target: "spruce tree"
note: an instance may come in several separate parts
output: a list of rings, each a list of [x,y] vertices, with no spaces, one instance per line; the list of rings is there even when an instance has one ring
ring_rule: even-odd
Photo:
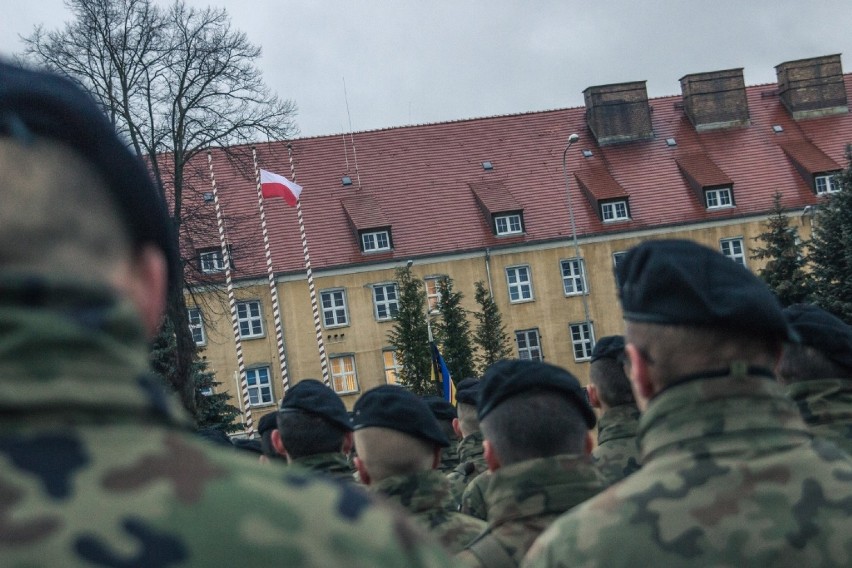
[[[474,314],[477,321],[474,337],[474,341],[480,351],[476,357],[477,371],[480,375],[492,364],[497,361],[509,358],[512,354],[510,339],[506,331],[499,309],[482,280],[475,283],[475,299],[481,308]]]
[[[421,395],[440,394],[440,385],[433,381],[431,376],[432,362],[426,311],[426,295],[422,281],[413,277],[409,267],[396,269],[396,281],[399,295],[398,308],[393,328],[388,332],[389,343],[395,348],[397,360],[399,366],[398,381],[416,394]]]
[[[810,273],[805,270],[806,260],[803,244],[798,237],[797,227],[791,227],[781,204],[781,194],[777,191],[773,199],[773,212],[765,224],[765,231],[754,239],[765,244],[763,248],[756,248],[751,258],[758,260],[767,260],[765,268],[758,270],[759,275],[777,295],[784,306],[807,301],[811,291],[811,282]]]
[[[459,291],[454,291],[452,278],[441,278],[439,285],[440,295],[439,311],[442,319],[436,324],[436,334],[442,346],[441,352],[452,379],[456,383],[465,378],[473,375],[474,371],[473,349],[471,339],[471,328],[466,311],[461,305],[463,294]]]

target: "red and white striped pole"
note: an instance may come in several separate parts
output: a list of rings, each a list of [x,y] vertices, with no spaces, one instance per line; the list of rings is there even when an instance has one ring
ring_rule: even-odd
[[[256,149],[253,145],[252,150],[254,167],[256,179],[256,189],[261,222],[262,234],[264,246],[271,299],[279,362],[282,380],[282,396],[289,390],[289,380],[283,333],[283,327],[281,321],[279,299],[274,275],[271,251],[268,235],[260,175],[257,158]]]
[[[254,430],[248,386],[237,313],[236,302],[231,273],[230,254],[227,245],[223,218],[220,205],[212,162],[212,153],[209,149],[207,154],[211,183],[221,248],[224,265],[228,298],[232,322],[232,326],[235,343],[238,370],[243,400],[246,434],[251,438],[254,434]]]

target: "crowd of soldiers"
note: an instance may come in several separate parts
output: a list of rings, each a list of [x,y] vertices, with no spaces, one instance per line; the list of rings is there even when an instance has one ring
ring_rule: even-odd
[[[304,378],[287,391],[277,410],[259,422],[261,460],[203,439],[148,372],[148,343],[160,324],[168,291],[181,284],[178,246],[164,202],[142,163],[129,151],[92,99],[71,82],[52,74],[0,63],[0,532],[0,566],[194,566],[247,565],[403,567],[438,566],[852,566],[852,338],[852,327],[819,308],[802,304],[783,309],[765,284],[743,267],[706,247],[684,240],[649,240],[631,249],[618,268],[617,280],[625,324],[623,335],[601,338],[594,347],[587,388],[566,369],[538,361],[504,360],[458,383],[455,406],[439,397],[419,397],[401,386],[385,385],[362,393],[349,413],[336,393],[319,381]]]

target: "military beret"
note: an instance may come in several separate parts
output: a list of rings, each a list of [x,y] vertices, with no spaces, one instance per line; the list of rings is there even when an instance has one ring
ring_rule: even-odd
[[[784,319],[781,304],[765,283],[743,266],[709,248],[687,240],[653,240],[641,244],[629,250],[617,269],[617,279],[624,318],[631,321],[668,325],[686,325],[731,328],[766,337],[795,339],[795,334]]]
[[[264,415],[258,422],[258,426],[257,430],[260,435],[262,435],[266,432],[277,428],[277,418],[278,412],[272,412]]]
[[[24,145],[35,137],[49,139],[68,146],[89,162],[105,181],[115,204],[125,223],[133,245],[153,244],[163,251],[168,261],[170,286],[180,286],[183,279],[175,230],[169,216],[166,204],[142,160],[129,150],[128,146],[120,139],[114,127],[92,97],[71,80],[49,72],[26,69],[0,62],[0,136],[14,137]]]
[[[624,354],[625,341],[623,336],[619,335],[607,336],[601,338],[596,342],[592,352],[591,359],[591,363],[603,358],[617,359]]]
[[[481,381],[475,378],[466,378],[459,382],[457,387],[456,398],[457,403],[467,404],[473,406],[477,406],[479,397]]]
[[[590,429],[596,425],[596,416],[589,404],[584,389],[573,375],[563,368],[537,361],[521,360],[504,360],[492,364],[486,371],[482,380],[478,409],[479,420],[484,419],[489,413],[509,398],[534,391],[553,391],[565,396],[572,401]]]
[[[852,327],[830,313],[812,304],[796,304],[788,307],[784,310],[784,314],[791,326],[798,334],[802,344],[810,347],[822,353],[831,360],[840,365],[852,369]]]
[[[442,397],[436,395],[432,395],[423,397],[423,398],[433,415],[438,420],[451,420],[457,417],[456,408]]]
[[[436,419],[424,401],[403,387],[392,385],[384,385],[367,391],[355,402],[353,420],[355,430],[370,427],[379,427],[391,429],[431,442],[442,447],[449,447],[449,441],[441,429]]]
[[[285,413],[304,412],[320,416],[347,431],[352,431],[352,424],[344,404],[335,392],[320,381],[313,379],[304,379],[289,389],[281,401],[280,412]]]

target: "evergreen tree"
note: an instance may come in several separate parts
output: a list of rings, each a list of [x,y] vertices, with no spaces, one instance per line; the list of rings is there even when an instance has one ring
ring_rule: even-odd
[[[477,371],[481,376],[487,367],[497,361],[509,358],[512,354],[510,339],[503,324],[501,315],[497,306],[482,280],[475,283],[475,299],[481,308],[474,314],[477,322],[474,338],[474,342],[479,347],[479,352],[476,358],[477,366]]]
[[[777,295],[784,306],[807,301],[811,291],[811,275],[805,270],[806,260],[803,243],[798,239],[798,228],[789,226],[789,220],[781,204],[781,194],[777,192],[774,197],[773,213],[767,221],[765,226],[766,230],[754,239],[765,243],[764,248],[756,248],[751,258],[758,260],[767,259],[766,267],[758,271],[759,275]]]
[[[808,256],[814,283],[814,301],[820,306],[840,318],[847,323],[852,324],[852,166],[848,166],[838,177],[839,191],[826,196],[815,216]],[[850,147],[847,147],[847,158],[851,163]]]
[[[454,291],[452,278],[442,278],[439,283],[440,297],[439,310],[441,317],[440,321],[436,324],[436,334],[442,346],[442,354],[453,382],[457,382],[473,375],[474,371],[473,349],[471,339],[471,327],[465,310],[461,305],[463,294],[459,291]]]
[[[395,349],[399,368],[398,381],[418,395],[427,395],[440,394],[440,385],[433,381],[431,375],[431,353],[428,336],[428,328],[426,310],[426,295],[422,281],[413,277],[409,267],[396,269],[396,281],[398,289],[398,311],[395,317],[394,327],[388,332],[388,340]]]

